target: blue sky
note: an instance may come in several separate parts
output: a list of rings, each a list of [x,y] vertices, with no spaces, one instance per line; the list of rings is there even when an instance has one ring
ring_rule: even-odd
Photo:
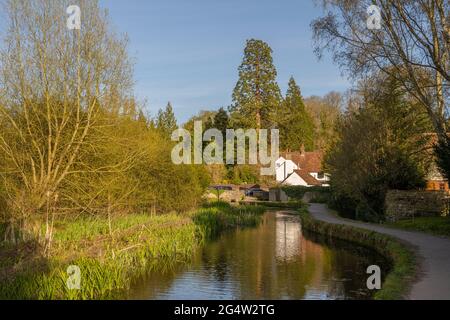
[[[349,87],[349,83],[328,56],[319,62],[313,52],[310,24],[312,19],[320,15],[320,8],[314,6],[314,0],[283,0],[279,1],[267,0],[163,0],[101,0],[101,5],[109,9],[111,20],[118,31],[127,33],[130,39],[130,54],[136,59],[135,74],[136,85],[135,90],[139,99],[147,99],[148,109],[153,114],[171,100],[176,115],[179,121],[184,121],[202,109],[216,109],[230,104],[232,91],[236,83],[238,74],[237,69],[241,62],[246,38],[255,38],[267,41],[274,51],[273,58],[278,71],[278,82],[284,94],[290,75],[294,76],[301,88],[304,96],[321,95],[333,90],[342,91]]]
[[[170,100],[179,122],[183,122],[201,110],[210,110],[231,104],[231,95],[238,76],[237,69],[241,62],[246,39],[254,38],[266,41],[274,51],[273,56],[278,72],[278,82],[284,95],[290,75],[294,76],[300,86],[304,96],[321,95],[333,90],[344,91],[351,85],[331,60],[329,54],[319,62],[313,51],[310,22],[321,14],[320,8],[314,6],[314,0],[130,0],[100,0],[101,6],[109,10],[111,20],[116,31],[127,33],[130,40],[129,51],[135,62],[135,92],[139,100],[147,100],[148,111],[153,115]],[[5,26],[0,21],[0,28]]]

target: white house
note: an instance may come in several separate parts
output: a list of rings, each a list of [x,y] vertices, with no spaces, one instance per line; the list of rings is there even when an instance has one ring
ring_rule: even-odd
[[[281,157],[275,162],[276,174],[276,180],[277,182],[281,182],[285,180],[288,176],[296,170],[298,169],[298,166],[291,160],[287,160],[283,157]]]
[[[322,171],[321,165],[323,156],[322,152],[317,151],[313,152],[306,152],[303,150],[300,152],[294,152],[282,154],[276,162],[276,181],[281,184],[285,185],[304,186],[328,186],[329,176]]]

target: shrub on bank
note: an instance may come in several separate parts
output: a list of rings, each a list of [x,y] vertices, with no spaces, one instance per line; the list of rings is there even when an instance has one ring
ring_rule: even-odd
[[[251,205],[256,205],[268,208],[276,208],[283,209],[281,208],[292,209],[296,209],[306,205],[301,201],[290,201],[286,202],[270,201],[258,201],[254,202],[250,201],[240,201],[239,203],[242,205],[248,205],[253,204]]]
[[[193,220],[201,229],[204,238],[209,238],[215,236],[224,230],[236,227],[243,227],[256,226],[261,220],[261,216],[264,212],[265,208],[258,205],[257,206],[247,205],[233,206],[228,203],[219,201],[206,204],[204,208],[197,210],[193,216]]]
[[[325,194],[329,193],[329,187],[315,186],[308,187],[304,186],[282,186],[281,189],[287,194],[290,199],[297,200],[302,200],[305,194],[305,193],[310,192],[316,194]]]

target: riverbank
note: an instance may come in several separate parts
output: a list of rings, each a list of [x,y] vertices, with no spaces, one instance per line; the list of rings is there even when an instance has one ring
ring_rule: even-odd
[[[408,256],[401,255],[396,258],[401,260],[397,263],[397,272],[392,275],[389,284],[386,280],[382,290],[377,294],[377,298],[404,298],[417,300],[422,299],[442,299],[446,300],[450,299],[450,283],[448,279],[448,270],[450,270],[450,239],[437,237],[418,232],[411,232],[374,224],[366,223],[340,218],[323,204],[311,204],[309,210],[311,220],[327,229],[340,230],[339,234],[351,233],[359,234],[362,239],[371,234],[374,238],[387,237],[394,240],[391,245],[395,242],[404,249],[399,248],[399,253],[409,251]],[[380,242],[378,248],[383,249],[383,242]],[[415,254],[416,259],[412,259]]]
[[[167,272],[155,272],[137,282],[130,292],[130,299],[146,300],[151,299],[174,300],[280,300],[340,300],[344,299],[357,300],[371,299],[373,292],[366,287],[366,272],[361,272],[361,267],[375,264],[386,270],[390,267],[386,259],[373,250],[345,241],[327,238],[301,229],[301,222],[299,216],[288,213],[283,209],[270,209],[263,215],[261,223],[251,228],[239,228],[230,232],[224,232],[212,241],[208,241],[197,250],[188,265],[183,265]]]
[[[374,296],[375,299],[392,300],[404,299],[408,293],[416,274],[416,258],[411,248],[392,237],[375,232],[340,224],[328,223],[316,218],[314,215],[318,207],[328,209],[322,204],[311,204],[311,209],[301,209],[299,210],[302,221],[302,227],[308,230],[324,235],[359,244],[373,249],[387,258],[390,262],[392,267],[383,284],[382,289],[376,292]]]
[[[170,268],[174,263],[188,262],[195,248],[207,238],[229,228],[256,225],[265,209],[258,206],[241,206],[236,208],[224,203],[214,203],[187,214],[169,214],[154,216],[143,214],[132,214],[113,219],[111,234],[107,218],[94,219],[85,217],[69,221],[58,221],[55,226],[55,238],[50,257],[46,258],[39,254],[33,244],[28,243],[15,247],[0,247],[0,299],[113,299],[123,297],[137,278],[155,269]],[[70,289],[67,285],[68,279],[76,288],[79,283],[79,289]],[[75,272],[71,277],[67,272],[70,265]],[[77,283],[77,269],[80,276]]]

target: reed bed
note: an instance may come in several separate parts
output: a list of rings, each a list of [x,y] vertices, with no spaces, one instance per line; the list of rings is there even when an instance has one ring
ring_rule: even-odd
[[[199,210],[193,215],[193,220],[200,228],[205,239],[211,238],[216,236],[224,230],[239,227],[253,227],[258,225],[261,220],[261,215],[265,212],[265,208],[261,206],[248,205],[232,206],[225,202],[216,202],[210,204]]]
[[[223,230],[243,226],[253,226],[257,225],[264,210],[262,207],[252,206],[233,207],[225,203],[211,203],[189,214],[169,214],[154,216],[143,214],[127,215],[115,218],[112,225],[112,235],[110,233],[107,219],[83,217],[70,221],[57,221],[54,244],[50,259],[24,251],[22,247],[10,252],[0,248],[0,299],[119,299],[124,297],[135,282],[152,271],[170,268],[176,264],[189,262],[194,250],[206,239],[218,234]],[[72,290],[67,286],[69,266],[77,266],[80,270],[80,289]]]

